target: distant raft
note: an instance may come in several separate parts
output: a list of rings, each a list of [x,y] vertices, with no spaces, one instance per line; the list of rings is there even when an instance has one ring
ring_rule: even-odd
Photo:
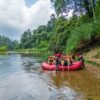
[[[57,69],[57,70],[62,71],[62,70],[67,71],[73,71],[81,68],[83,64],[82,62],[78,61],[77,62],[73,62],[73,64],[69,66],[65,66],[59,65]],[[51,71],[56,70],[56,65],[52,64],[53,65],[49,65],[47,62],[43,62],[42,65],[42,69],[45,70],[50,70]]]

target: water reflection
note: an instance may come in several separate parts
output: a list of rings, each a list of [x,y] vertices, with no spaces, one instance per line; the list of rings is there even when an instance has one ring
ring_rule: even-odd
[[[9,54],[11,55],[0,55],[0,100],[83,100],[86,98],[86,100],[90,100],[88,99],[95,100],[99,100],[100,96],[99,97],[100,86],[99,88],[100,81],[94,77],[86,70],[72,71],[73,72],[63,71],[42,71],[40,63],[37,58],[35,58],[31,55]],[[84,99],[83,98],[84,95]]]
[[[23,67],[26,72],[31,73],[35,71],[39,72],[39,71],[41,67],[40,66],[40,62],[39,64],[38,60],[33,57],[26,56],[24,55],[25,56],[21,55],[22,63],[22,65],[25,67]]]
[[[49,98],[49,90],[47,84],[41,79],[39,73],[38,75],[37,71],[35,72],[34,68],[35,68],[39,69],[40,65],[38,68],[37,64],[37,60],[35,58],[27,57],[23,57],[19,54],[14,54],[12,55],[0,56],[0,100],[48,100]],[[33,73],[28,73],[32,70],[34,70]]]
[[[11,75],[1,80],[3,81],[0,81],[0,100],[25,100],[23,99],[30,100],[46,100],[44,99],[48,100],[49,98],[49,91],[47,86],[37,75],[33,74],[20,73],[16,73],[16,74]]]
[[[81,94],[83,94],[84,98],[84,99],[89,100],[87,99],[96,100],[100,100],[100,94],[99,96],[100,92],[100,85],[99,87],[100,83],[100,80],[96,78],[92,75],[86,70],[81,70],[77,71],[71,71],[73,72],[69,71],[71,72],[66,71],[68,72],[64,71],[57,71],[48,73],[48,75],[51,79],[52,80],[53,80],[55,85],[59,88],[67,86],[68,87],[72,88],[76,91]]]

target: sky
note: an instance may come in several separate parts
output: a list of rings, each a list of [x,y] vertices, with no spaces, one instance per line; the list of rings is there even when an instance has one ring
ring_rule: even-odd
[[[47,24],[47,23],[50,18],[50,16],[53,12],[54,14],[54,9],[52,9],[51,5],[50,0],[0,0],[0,35],[4,35],[12,39],[15,39],[20,40],[20,37],[23,32],[28,29],[29,29],[33,30],[37,28],[38,26]]]

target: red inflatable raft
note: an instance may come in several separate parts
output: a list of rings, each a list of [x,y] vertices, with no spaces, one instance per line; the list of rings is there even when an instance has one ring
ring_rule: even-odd
[[[68,71],[66,70],[73,71],[79,69],[82,67],[83,63],[79,61],[76,62],[75,61],[72,65],[68,66],[61,66],[63,65],[58,66],[58,69],[57,70],[62,71],[63,70]],[[50,70],[51,71],[56,70],[56,67],[53,63],[53,65],[49,65],[47,62],[43,62],[42,65],[43,70]]]

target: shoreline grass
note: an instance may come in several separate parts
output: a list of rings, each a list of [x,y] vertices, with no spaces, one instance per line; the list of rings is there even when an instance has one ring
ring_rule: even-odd
[[[41,49],[35,48],[32,48],[28,49],[23,49],[15,50],[15,52],[22,54],[30,54],[36,57],[39,57],[43,59],[44,60],[46,60],[47,59],[49,55],[53,55],[53,53],[45,48]]]
[[[98,63],[87,60],[84,61],[87,63],[92,64],[98,67],[100,67],[100,63],[99,65]]]

